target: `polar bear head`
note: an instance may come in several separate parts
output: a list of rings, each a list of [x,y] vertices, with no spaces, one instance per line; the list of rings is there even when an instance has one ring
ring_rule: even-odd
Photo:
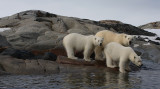
[[[134,37],[132,35],[122,34],[123,36],[123,43],[121,43],[125,46],[127,46],[131,45]]]
[[[104,38],[100,37],[94,36],[94,45],[97,46],[102,46],[102,45]]]
[[[140,56],[139,56],[134,52],[132,53],[131,54],[129,59],[132,60],[130,61],[139,67],[140,67],[144,64],[142,64],[142,60]]]

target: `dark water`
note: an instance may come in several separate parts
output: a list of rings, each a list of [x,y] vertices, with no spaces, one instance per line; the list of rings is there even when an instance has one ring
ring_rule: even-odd
[[[140,71],[132,72],[131,72],[127,74],[123,74],[118,72],[104,71],[102,73],[98,72],[92,72],[72,73],[61,73],[49,75],[6,75],[0,76],[0,89],[6,89],[4,88],[11,89],[25,89],[23,88],[32,89],[160,89],[160,65],[151,61],[147,60],[145,61],[144,62],[144,66]]]

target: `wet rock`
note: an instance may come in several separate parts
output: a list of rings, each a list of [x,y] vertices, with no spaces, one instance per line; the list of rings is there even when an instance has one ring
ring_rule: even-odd
[[[105,62],[106,61],[93,61],[89,62],[82,59],[76,60],[67,58],[67,57],[62,56],[58,56],[57,60],[55,61],[61,64],[67,64],[78,65],[91,66],[97,66],[106,67]]]
[[[56,61],[57,57],[56,55],[50,52],[46,52],[43,57],[44,60],[47,60]]]
[[[14,58],[10,56],[6,56],[0,55],[0,74],[2,70],[4,72],[2,73],[13,74],[50,74],[63,72],[64,73],[70,72],[71,74],[72,72],[81,73],[82,71],[89,72],[98,72],[105,71],[118,72],[118,68],[107,68],[104,61],[97,61],[87,62],[83,60],[75,60],[69,59],[66,57],[62,56],[58,56],[58,58],[56,62],[54,61],[40,59],[36,60],[29,60],[27,59],[25,60]],[[137,67],[133,66],[131,66],[131,67],[133,71],[137,71],[138,70]]]
[[[48,74],[57,73],[59,72],[59,68],[58,64],[52,61],[44,60],[40,59],[36,60],[24,60],[15,58],[8,56],[4,56],[0,55],[0,64],[4,71],[8,73],[15,74]]]
[[[156,41],[149,40],[149,42],[157,45],[160,45],[160,43],[158,42],[154,42]]]
[[[16,58],[21,59],[33,59],[34,58],[34,54],[33,54],[29,51],[24,50],[20,50],[12,48],[8,48],[4,50],[1,54],[2,55],[9,55]]]
[[[152,43],[141,41],[136,41],[135,44],[139,45],[135,47],[134,46],[134,50],[142,53],[141,58],[144,59],[148,60],[152,60],[157,63],[160,63],[160,58],[159,60],[160,56],[159,53],[160,55],[160,49],[159,45],[154,44]]]
[[[75,59],[70,59],[66,57],[62,56],[58,56],[57,60],[56,61],[57,63],[64,64],[78,65],[81,66],[91,66],[101,68],[111,69],[112,71],[117,70],[115,71],[119,71],[119,68],[118,67],[114,68],[110,68],[106,67],[106,62],[104,61],[94,60],[90,62],[86,61],[82,59],[74,60]],[[141,69],[142,68],[139,68],[135,65],[132,63],[130,63],[131,71],[137,71]]]
[[[4,51],[4,50],[8,48],[9,47],[0,47],[0,53]]]
[[[57,59],[57,55],[54,54],[54,53],[47,51],[45,51],[41,53],[34,54],[33,52],[25,50],[20,50],[12,48],[7,48],[3,50],[1,54],[2,55],[7,55],[11,56],[15,58],[22,59],[34,59],[32,60],[37,59],[41,59],[55,61]]]
[[[45,55],[43,54],[50,52],[48,53],[52,53],[58,56],[61,55],[62,56],[66,56],[66,52],[65,49],[60,48],[56,48],[56,49],[42,50],[32,50],[31,52],[35,55]]]
[[[160,40],[160,37],[158,37],[154,40]]]

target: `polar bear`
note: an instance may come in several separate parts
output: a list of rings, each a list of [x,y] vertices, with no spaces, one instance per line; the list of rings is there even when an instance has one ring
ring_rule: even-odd
[[[124,46],[129,46],[131,43],[134,37],[135,36],[128,35],[123,33],[121,34],[117,33],[107,30],[104,30],[97,32],[95,36],[101,37],[105,38],[104,39],[103,43],[101,47],[97,46],[95,49],[95,59],[98,60],[102,60],[103,58],[102,59],[103,56],[102,51],[103,53],[104,46],[111,42],[117,42],[123,45]]]
[[[102,46],[103,40],[103,38],[101,37],[97,37],[93,35],[91,35],[87,36],[76,33],[71,33],[64,37],[63,42],[63,44],[66,50],[68,58],[74,59],[78,59],[78,58],[74,56],[74,52],[78,52],[83,51],[83,54],[85,61],[91,61],[91,58],[90,57],[92,53],[93,53],[96,46]]]
[[[106,63],[107,67],[113,68],[119,66],[119,71],[123,73],[126,73],[125,69],[129,71],[130,71],[129,63],[130,61],[136,65],[140,67],[142,66],[142,61],[140,57],[140,56],[137,55],[131,47],[127,47],[123,46],[120,44],[116,42],[113,42],[109,43],[109,44],[105,46],[104,51],[106,58]]]

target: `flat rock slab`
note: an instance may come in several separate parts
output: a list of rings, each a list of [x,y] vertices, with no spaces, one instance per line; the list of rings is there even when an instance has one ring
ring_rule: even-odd
[[[88,62],[90,61],[86,61],[82,59],[74,60],[75,59],[70,59],[66,57],[62,56],[58,56],[57,60],[55,61],[58,63],[63,64],[67,64],[78,65],[91,66],[105,67],[106,67],[106,64],[105,63],[107,62],[103,61],[95,61],[95,60]]]
[[[6,56],[0,55],[0,75],[3,74],[45,74],[62,73],[74,73],[91,72],[101,73],[104,72],[114,72],[119,73],[118,68],[110,68],[106,67],[105,62],[106,61],[94,61],[88,62],[84,60],[80,59],[76,60],[70,59],[64,56],[58,56],[57,60],[56,61],[44,60],[41,59],[33,60],[26,59],[26,60],[14,58],[10,56]],[[134,67],[131,67],[132,70],[137,71],[137,68],[133,66]]]
[[[60,64],[67,64],[79,66],[90,67],[94,67],[95,69],[99,69],[99,68],[107,70],[116,71],[114,70],[119,71],[119,68],[118,67],[114,68],[110,68],[106,67],[106,62],[104,61],[97,60],[93,60],[89,62],[82,59],[76,59],[78,60],[68,58],[64,56],[58,56],[56,62]],[[137,71],[141,69],[139,68],[133,64],[131,63],[130,65],[131,71]]]
[[[1,66],[0,70],[3,71],[8,72],[6,73],[17,74],[47,74],[58,73],[59,71],[59,66],[56,62],[52,61],[44,60],[40,59],[36,60],[30,60],[26,59],[26,60],[14,58],[9,56],[4,56],[0,55],[0,68]]]

